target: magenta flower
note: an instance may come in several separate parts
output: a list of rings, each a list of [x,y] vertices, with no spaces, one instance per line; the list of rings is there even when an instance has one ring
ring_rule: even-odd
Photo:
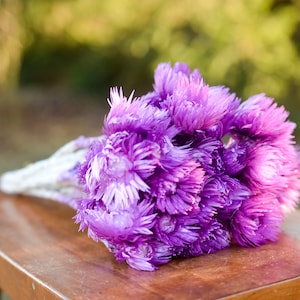
[[[286,184],[287,179],[284,175],[284,167],[283,163],[285,160],[284,153],[282,153],[281,149],[268,144],[262,143],[258,143],[250,150],[249,148],[248,153],[247,162],[244,170],[243,175],[248,185],[255,189],[265,191],[271,191],[275,189],[282,189]]]
[[[282,162],[282,177],[286,178],[286,180],[282,180],[282,183],[285,182],[285,185],[281,185],[280,189],[278,189],[278,199],[282,210],[285,215],[291,212],[296,208],[300,198],[299,178],[300,176],[300,158],[298,150],[292,145],[285,145],[280,148],[284,154],[284,158]]]
[[[236,176],[243,182],[256,194],[257,192],[264,193],[268,192],[275,195],[284,214],[288,213],[295,209],[300,196],[299,185],[299,154],[296,148],[290,144],[281,145],[277,142],[255,142],[251,139],[246,139],[241,141],[236,140],[228,147],[224,153],[224,159],[226,166],[226,170],[228,174]]]
[[[281,196],[280,194],[278,199],[280,204],[281,209],[284,215],[286,215],[290,213],[296,209],[299,202],[300,193],[299,190],[299,172],[295,170],[295,173],[290,175],[287,185],[284,189],[284,190]]]
[[[194,216],[190,214],[188,215],[178,215],[174,216],[169,214],[163,214],[158,216],[154,229],[155,234],[160,241],[169,246],[173,248],[176,247],[183,247],[187,246],[193,242],[195,242],[199,237],[197,230],[199,229],[199,221],[195,212]]]
[[[278,235],[280,231],[283,215],[276,197],[270,193],[267,193],[254,195],[248,200],[243,202],[241,208],[236,212],[231,221],[232,234],[234,239],[239,245],[248,247],[259,246],[269,241],[275,241],[278,239]]]

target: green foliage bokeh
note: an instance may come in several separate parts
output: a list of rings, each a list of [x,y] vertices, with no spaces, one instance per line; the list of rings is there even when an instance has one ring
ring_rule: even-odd
[[[42,0],[10,0],[20,7],[18,17],[22,34],[16,35],[22,44],[19,76],[21,85],[63,85],[73,89],[107,95],[110,86],[122,85],[128,94],[134,88],[139,95],[151,89],[153,71],[158,63],[164,61],[174,62],[181,61],[188,63],[192,68],[199,68],[207,82],[214,85],[226,85],[244,99],[253,94],[264,92],[286,106],[292,113],[292,119],[299,123],[300,101],[300,2],[295,0],[172,0],[161,1],[157,0]]]

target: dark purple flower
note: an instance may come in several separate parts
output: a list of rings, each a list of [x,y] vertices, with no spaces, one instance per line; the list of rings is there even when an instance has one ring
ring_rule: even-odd
[[[242,203],[244,201],[249,197],[251,193],[249,189],[237,179],[229,177],[228,175],[224,175],[220,176],[217,176],[209,179],[204,186],[200,196],[201,199],[199,203],[200,211],[199,215],[203,216],[203,220],[210,220],[216,217],[221,221],[227,222],[232,216],[236,210],[238,210]]]
[[[207,175],[212,176],[219,174],[224,174],[224,161],[222,158],[224,147],[223,143],[219,140],[214,138],[209,137],[194,141],[192,156],[204,169]]]
[[[182,254],[184,257],[197,256],[212,253],[225,248],[230,245],[230,236],[229,231],[225,230],[222,224],[215,220],[212,220],[208,223],[200,224],[198,231],[198,239],[192,243],[188,245],[184,250],[183,248]]]
[[[151,259],[151,263],[155,266],[157,266],[168,263],[173,257],[176,257],[176,254],[174,248],[160,241],[155,237],[151,241],[152,248],[154,249],[153,254]]]
[[[225,172],[229,175],[236,176],[241,173],[241,172],[245,167],[247,165],[249,152],[251,151],[255,143],[251,140],[250,139],[246,140],[234,139],[230,139],[228,143],[225,147],[223,152],[222,153],[222,160],[224,163],[225,168]]]
[[[199,228],[199,220],[196,212],[188,215],[180,215],[160,214],[157,218],[157,220],[154,228],[154,232],[157,239],[170,247],[184,247],[190,244],[195,241],[199,238],[197,231]]]
[[[166,164],[162,164],[162,168],[158,168],[151,178],[149,180],[149,184],[151,187],[151,194],[157,208],[162,212],[167,212],[170,214],[185,214],[197,207],[200,200],[198,196],[202,188],[204,180],[204,172],[198,163],[193,160],[185,160],[179,165],[169,168]]]

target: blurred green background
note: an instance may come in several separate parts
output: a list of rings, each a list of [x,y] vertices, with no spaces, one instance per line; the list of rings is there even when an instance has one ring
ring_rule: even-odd
[[[0,0],[0,90],[1,94],[0,111],[0,172],[49,155],[58,147],[79,135],[99,135],[103,117],[108,109],[106,101],[110,86],[123,86],[126,95],[134,89],[138,96],[152,89],[153,72],[158,63],[164,61],[184,61],[194,68],[199,68],[207,82],[212,85],[226,85],[244,99],[253,94],[264,92],[286,107],[291,113],[290,118],[300,125],[300,0],[211,0],[207,1],[193,0],[59,0]],[[300,141],[300,129],[296,133],[297,141]]]

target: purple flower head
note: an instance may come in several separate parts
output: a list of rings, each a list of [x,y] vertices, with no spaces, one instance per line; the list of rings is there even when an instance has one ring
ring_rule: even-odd
[[[182,78],[186,78],[190,77],[196,80],[200,80],[202,77],[199,70],[195,69],[191,74],[189,67],[185,63],[181,63],[177,62],[173,67],[168,63],[163,63],[159,64],[155,71],[154,78],[154,82],[153,86],[155,91],[149,93],[142,97],[145,102],[149,103],[154,106],[161,108],[162,103],[170,96],[173,94],[176,87],[178,83]]]
[[[139,198],[139,192],[145,192],[151,190],[144,180],[152,174],[159,163],[160,153],[160,148],[156,143],[145,140],[135,134],[130,134],[126,132],[119,132],[110,136],[101,147],[97,145],[90,150],[87,154],[88,162],[84,162],[82,170],[86,173],[80,174],[80,178],[85,177],[85,189],[88,194],[95,199],[103,202],[110,211],[118,208],[125,209],[132,204],[137,202]],[[95,148],[101,151],[94,154]]]
[[[153,227],[156,214],[153,213],[153,204],[146,201],[141,202],[141,203],[134,205],[122,210],[109,211],[100,207],[88,208],[80,211],[77,221],[81,221],[81,218],[84,217],[85,227],[88,227],[88,235],[96,241],[102,240],[106,240],[110,242],[133,241],[140,235],[152,235],[151,227]]]
[[[159,265],[168,263],[171,260],[175,253],[172,247],[160,242],[153,238],[146,239],[140,238],[133,242],[124,242],[113,245],[108,243],[108,247],[115,256],[119,262],[125,261],[133,268],[138,270],[151,271],[156,270]]]
[[[282,150],[284,149],[285,156],[283,162],[284,167],[282,171],[282,176],[286,178],[286,185],[282,186],[278,193],[278,195],[280,206],[284,214],[285,215],[291,212],[296,208],[300,198],[300,156],[299,149],[290,145],[289,146],[285,145]]]
[[[151,259],[151,263],[155,266],[157,266],[168,263],[173,257],[177,257],[176,256],[174,248],[169,246],[170,245],[165,244],[157,239],[157,238],[151,240],[152,249],[153,248],[154,249],[153,254]]]
[[[124,243],[118,244],[116,248],[112,251],[115,255],[118,261],[125,261],[133,268],[139,270],[152,271],[158,268],[150,261],[153,259],[155,251],[151,245],[151,244],[141,238],[133,243]]]
[[[188,77],[185,76],[179,79],[176,87],[173,92],[173,94],[168,97],[163,107],[166,107],[176,127],[180,128],[185,133],[190,134],[196,131],[205,130],[218,131],[218,127],[223,126],[228,132],[229,122],[232,118],[232,112],[236,109],[238,102],[235,97],[235,95],[229,93],[229,90],[222,87],[210,87],[204,82],[202,78],[192,76]]]
[[[106,137],[104,136],[100,136],[102,137],[96,138],[94,139],[89,148],[89,150],[86,155],[86,160],[80,164],[77,165],[77,172],[80,183],[84,185],[86,184],[86,174],[89,168],[89,163],[91,159],[95,157],[99,152],[100,154],[106,142]]]
[[[299,180],[300,182],[299,166],[298,168],[291,172],[288,177],[287,184],[283,189],[282,193],[280,193],[278,200],[279,200],[280,206],[282,211],[285,216],[289,213],[290,213],[296,209],[299,202],[300,196],[300,185]]]
[[[190,72],[189,66],[183,63],[176,63],[173,69],[169,63],[161,63],[161,65],[160,63],[155,71],[154,78],[154,90],[159,96],[161,100],[165,100],[168,96],[172,95],[177,85],[180,78],[184,78],[188,76],[189,76]],[[200,77],[200,74],[196,75]]]
[[[155,202],[157,208],[162,212],[167,212],[170,214],[185,214],[197,207],[200,200],[198,196],[202,188],[204,180],[204,171],[196,161],[188,157],[188,152],[184,149],[172,146],[164,155],[161,160],[161,167],[156,169],[155,173],[149,179],[149,184],[151,187],[151,194]]]
[[[196,211],[187,215],[178,215],[162,214],[158,216],[157,221],[155,225],[154,230],[156,237],[165,244],[173,248],[176,247],[184,247],[196,241],[199,237],[197,230],[199,229],[199,219]]]
[[[229,175],[235,176],[241,173],[241,172],[245,167],[247,165],[249,153],[252,149],[255,143],[252,140],[248,139],[249,140],[230,139],[229,143],[226,145],[222,154],[222,161],[224,161],[225,168],[225,172]]]
[[[244,201],[249,197],[251,193],[249,189],[237,179],[229,177],[228,175],[224,175],[220,176],[217,176],[208,180],[203,189],[200,195],[201,200],[199,204],[200,210],[204,220],[210,220],[217,216],[219,220],[225,222],[230,219],[235,211],[238,210],[242,203]]]
[[[289,145],[289,152],[287,145],[280,147],[277,145],[258,143],[250,151],[246,168],[243,170],[242,175],[247,181],[250,188],[254,190],[258,190],[262,192],[271,192],[276,194],[283,212],[288,213],[296,207],[296,204],[299,200],[300,183],[299,168],[299,154],[293,146]]]
[[[139,133],[148,139],[159,139],[165,135],[170,135],[172,138],[174,130],[170,126],[170,121],[167,111],[157,108],[138,98],[133,98],[133,92],[128,99],[124,96],[121,88],[119,92],[116,88],[112,88],[110,94],[111,94],[109,102],[111,109],[104,121],[104,126],[103,131],[105,135],[110,135],[118,132],[125,131]]]

